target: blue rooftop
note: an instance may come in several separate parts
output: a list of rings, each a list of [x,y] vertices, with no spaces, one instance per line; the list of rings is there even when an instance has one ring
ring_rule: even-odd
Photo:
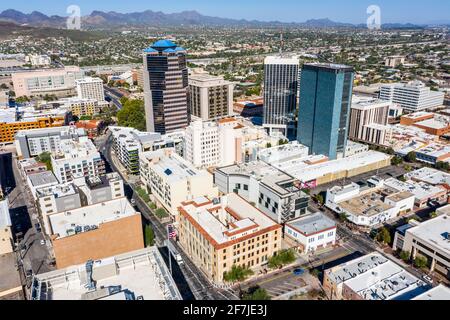
[[[182,47],[177,47],[176,46],[175,51],[187,51]]]
[[[149,53],[153,52],[157,52],[158,51],[150,47],[146,49],[145,48],[144,52]]]
[[[162,51],[168,53],[173,53],[177,51],[171,48],[169,48]]]
[[[157,41],[151,45],[152,48],[157,49],[171,48],[173,49],[177,47],[172,41],[168,40],[159,40]]]

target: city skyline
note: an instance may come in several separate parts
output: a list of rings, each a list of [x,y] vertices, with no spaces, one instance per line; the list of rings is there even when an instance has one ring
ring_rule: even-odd
[[[312,19],[320,19],[327,18],[338,22],[358,24],[365,23],[368,17],[367,8],[372,5],[378,5],[381,10],[382,23],[410,23],[421,24],[450,23],[448,16],[445,12],[450,12],[450,3],[433,0],[423,3],[417,1],[413,2],[401,0],[394,3],[382,0],[375,3],[365,0],[361,1],[353,0],[347,1],[345,7],[330,0],[324,0],[319,3],[306,3],[302,1],[286,0],[281,7],[268,1],[258,1],[250,0],[243,3],[233,0],[225,2],[217,2],[212,3],[202,0],[198,0],[186,2],[182,1],[158,1],[151,4],[138,0],[125,3],[113,0],[106,3],[94,3],[83,0],[76,1],[59,1],[57,5],[52,1],[47,0],[41,1],[26,1],[20,0],[11,5],[11,3],[0,4],[0,11],[12,9],[28,13],[36,11],[49,15],[67,16],[66,10],[69,5],[78,5],[81,9],[81,15],[89,15],[93,10],[107,11],[114,11],[122,13],[140,12],[145,10],[160,11],[167,13],[178,13],[184,11],[196,11],[203,15],[226,18],[265,21],[274,21],[299,23]],[[403,10],[407,5],[408,11]],[[241,8],[237,13],[236,8]]]

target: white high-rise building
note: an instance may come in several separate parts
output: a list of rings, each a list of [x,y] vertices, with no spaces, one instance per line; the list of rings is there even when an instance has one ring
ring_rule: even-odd
[[[99,78],[86,77],[76,81],[77,94],[79,99],[94,99],[100,101],[104,101],[105,97],[103,85],[103,80]]]
[[[213,120],[233,115],[233,95],[234,85],[232,82],[224,80],[223,77],[215,76],[203,73],[195,73],[189,76],[190,108],[191,114],[203,120]]]
[[[206,168],[218,166],[226,166],[242,162],[242,133],[239,124],[235,119],[230,118],[226,118],[213,122],[203,122],[199,120],[192,122],[190,126],[186,128],[185,145],[185,158],[197,168]]]
[[[405,109],[409,111],[418,111],[436,107],[443,105],[444,101],[444,92],[433,91],[422,82],[418,81],[412,81],[408,83],[401,83],[387,84],[380,87],[380,99],[390,101],[398,104]]]
[[[299,74],[299,61],[298,57],[294,56],[289,57],[280,55],[282,56],[268,56],[264,61],[264,111],[263,126],[271,131],[280,131],[287,137],[287,130],[295,130],[295,124],[298,88]]]

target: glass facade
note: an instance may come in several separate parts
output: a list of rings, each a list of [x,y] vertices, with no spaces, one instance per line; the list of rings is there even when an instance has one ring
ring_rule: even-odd
[[[317,64],[303,65],[300,92],[300,103],[298,119],[298,141],[303,144],[309,147],[311,154],[322,154],[327,156],[331,159],[335,159],[343,157],[347,141],[347,137],[354,73],[353,68],[341,65]]]

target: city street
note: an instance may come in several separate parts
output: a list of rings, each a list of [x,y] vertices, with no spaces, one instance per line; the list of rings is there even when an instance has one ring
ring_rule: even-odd
[[[184,253],[177,243],[172,240],[171,241],[175,248],[181,255],[184,262],[184,266],[178,266],[175,260],[171,259],[174,272],[173,276],[180,290],[187,287],[183,282],[189,283],[189,290],[196,300],[235,300],[239,298],[231,291],[223,289],[215,288],[200,269],[196,267],[188,257]],[[161,252],[168,266],[167,247],[162,247],[164,242],[167,238],[166,226],[161,223],[151,211],[147,205],[138,197],[134,195],[133,189],[134,185],[130,183],[126,180],[126,176],[115,164],[111,156],[112,141],[110,138],[110,132],[104,136],[97,138],[96,143],[105,160],[113,171],[118,172],[124,180],[125,193],[128,198],[135,200],[137,209],[152,227],[154,231],[157,245],[161,247]],[[189,296],[189,292],[183,292],[184,296]]]

